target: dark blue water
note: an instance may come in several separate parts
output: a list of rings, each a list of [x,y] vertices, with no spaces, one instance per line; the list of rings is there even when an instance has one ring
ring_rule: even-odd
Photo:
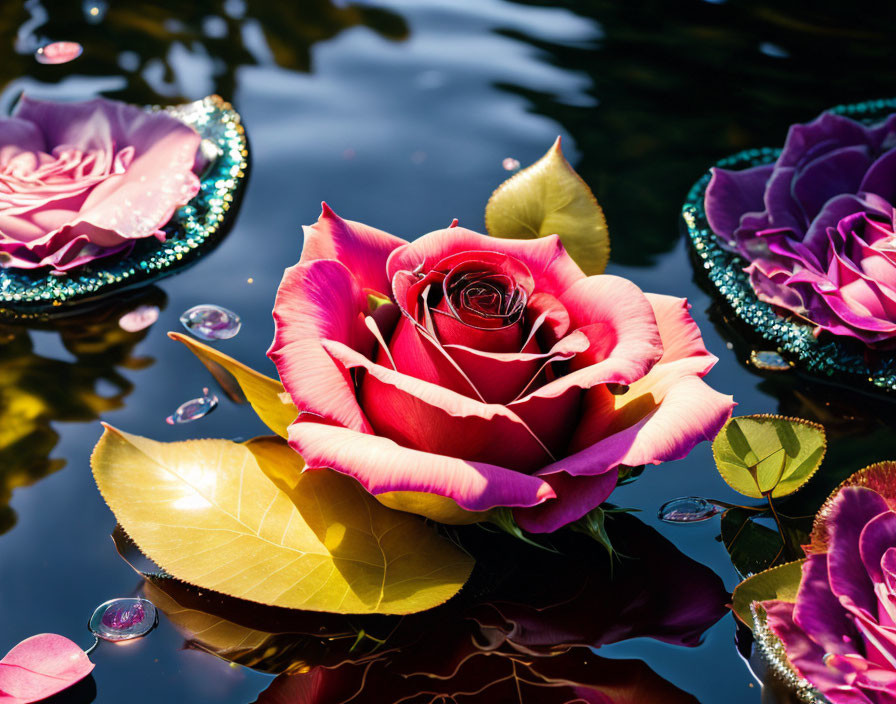
[[[96,491],[89,467],[90,450],[102,432],[98,420],[163,441],[200,437],[250,437],[265,430],[249,409],[226,402],[201,422],[172,428],[163,419],[211,382],[206,370],[164,333],[179,329],[179,313],[198,303],[212,302],[239,312],[243,331],[219,349],[273,375],[265,353],[274,331],[269,310],[284,267],[296,262],[302,246],[301,225],[314,222],[324,199],[340,214],[411,239],[452,221],[482,231],[484,205],[491,191],[507,176],[500,163],[508,156],[530,164],[561,134],[567,156],[593,188],[607,213],[614,250],[609,272],[632,278],[642,289],[688,297],[709,349],[721,359],[707,381],[736,398],[739,414],[779,411],[825,420],[833,440],[828,462],[839,472],[896,456],[896,440],[885,431],[888,410],[844,410],[823,391],[791,374],[765,380],[743,365],[743,348],[729,349],[723,311],[710,311],[712,300],[695,282],[676,216],[686,191],[712,161],[738,149],[780,143],[790,122],[809,119],[830,105],[896,94],[896,57],[891,34],[896,9],[860,12],[857,4],[778,2],[509,2],[498,0],[345,2],[111,2],[102,23],[88,23],[78,3],[7,3],[0,12],[2,102],[8,106],[23,88],[37,97],[82,98],[98,92],[140,103],[177,103],[217,92],[234,103],[250,133],[253,171],[236,225],[223,244],[191,269],[159,284],[168,304],[143,340],[106,341],[98,350],[64,340],[57,332],[2,328],[0,505],[6,502],[5,484],[13,491],[0,523],[0,652],[33,633],[56,631],[88,646],[87,619],[97,603],[134,592],[141,582],[116,553],[108,536],[116,522]],[[156,633],[127,647],[102,647],[94,654],[97,702],[252,702],[272,677],[182,647],[183,639],[164,618]],[[660,503],[682,494],[737,500],[715,471],[708,446],[700,446],[687,459],[649,469],[640,480],[613,495],[618,504],[642,509],[639,517],[719,575],[730,590],[738,581],[713,521],[683,528],[660,524],[655,517]],[[694,650],[638,638],[600,649],[603,656],[641,658],[660,675],[706,703],[756,704],[761,693],[733,647],[734,621],[726,616]],[[43,39],[80,40],[85,55],[67,66],[39,66],[29,52]],[[689,574],[668,574],[666,580],[688,580]]]

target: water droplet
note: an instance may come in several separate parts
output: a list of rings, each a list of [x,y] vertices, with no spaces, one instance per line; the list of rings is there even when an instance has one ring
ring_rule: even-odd
[[[82,4],[82,8],[85,19],[89,24],[98,24],[104,19],[108,8],[108,3],[104,0],[85,0]]]
[[[90,619],[88,628],[97,638],[114,642],[134,639],[145,636],[157,625],[158,617],[156,608],[149,600],[138,598],[118,598],[106,602],[97,607]]]
[[[83,47],[77,42],[60,41],[48,44],[37,49],[35,53],[35,59],[42,64],[61,64],[69,62],[79,57],[83,51]]]
[[[209,388],[203,388],[203,396],[188,401],[181,404],[173,414],[166,418],[166,422],[171,425],[191,422],[199,419],[211,413],[218,406],[218,400],[217,396],[209,392]]]
[[[828,281],[822,281],[817,284],[818,290],[824,292],[832,292],[838,290],[838,286],[832,282]]]
[[[158,320],[160,311],[157,306],[147,305],[142,305],[123,315],[119,320],[119,326],[124,330],[128,332],[137,332],[145,329],[151,326]]]
[[[823,657],[823,661],[826,666],[830,668],[836,668],[838,663],[838,658],[836,654],[828,652]]]
[[[706,499],[698,497],[681,497],[669,501],[663,504],[658,511],[658,519],[668,523],[693,523],[707,520],[721,512],[721,508]]]
[[[758,369],[766,371],[784,371],[791,369],[791,364],[778,353],[773,351],[761,351],[753,350],[750,354],[749,363]]]
[[[502,160],[502,167],[507,171],[515,171],[519,169],[521,165],[517,159],[510,157],[508,157]]]
[[[205,340],[219,340],[232,338],[240,331],[241,325],[240,317],[234,312],[219,306],[207,304],[192,307],[181,315],[180,320],[186,329],[198,337]]]

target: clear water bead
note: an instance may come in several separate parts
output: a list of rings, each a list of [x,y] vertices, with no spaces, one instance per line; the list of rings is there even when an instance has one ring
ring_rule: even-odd
[[[145,636],[157,625],[158,615],[155,606],[148,600],[141,598],[118,598],[106,602],[97,607],[90,619],[88,626],[89,630],[99,639],[115,642],[129,640]]]
[[[191,422],[199,419],[211,413],[218,406],[218,400],[217,396],[210,392],[208,388],[203,388],[203,396],[188,401],[180,405],[172,415],[166,418],[166,422],[171,425]]]
[[[751,365],[758,369],[766,371],[784,371],[791,369],[791,364],[778,353],[773,351],[762,351],[752,350],[750,356],[749,361]]]
[[[123,315],[119,320],[119,326],[124,330],[128,332],[137,332],[146,329],[155,323],[159,319],[160,310],[157,306],[147,305],[142,305]]]
[[[658,518],[664,522],[677,524],[701,522],[710,519],[721,512],[721,508],[706,499],[698,497],[681,497],[669,501],[663,504],[658,511]]]
[[[521,165],[517,159],[510,157],[506,157],[502,162],[502,166],[505,170],[510,171],[515,171],[519,169]]]
[[[35,51],[35,59],[42,64],[61,64],[69,62],[79,57],[83,52],[83,48],[78,42],[58,41],[42,46]]]
[[[241,321],[239,315],[225,308],[214,305],[205,304],[192,307],[181,315],[180,321],[189,332],[204,340],[220,340],[233,338],[240,331]]]

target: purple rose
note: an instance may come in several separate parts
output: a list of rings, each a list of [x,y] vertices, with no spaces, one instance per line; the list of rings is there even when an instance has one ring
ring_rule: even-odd
[[[100,98],[80,103],[53,103],[22,98],[12,118],[0,119],[0,266],[29,269],[50,266],[56,271],[65,271],[98,258],[126,251],[139,239],[154,236],[164,241],[163,227],[177,209],[197,194],[200,182],[193,171],[200,139],[197,132],[164,112],[150,112],[123,103]]]
[[[807,548],[811,553],[803,566],[802,577],[795,604],[782,601],[761,602],[768,615],[767,625],[783,643],[788,658],[795,669],[833,704],[896,704],[896,514],[881,493],[865,486],[846,486],[823,511],[823,536],[821,549],[817,539]]]
[[[791,127],[781,155],[774,164],[736,171],[715,168],[704,199],[707,221],[726,246],[745,258],[752,286],[761,300],[786,310],[817,326],[815,331],[856,338],[871,346],[890,347],[896,345],[896,128],[896,113],[881,123],[870,127],[834,113],[824,113],[812,122]]]

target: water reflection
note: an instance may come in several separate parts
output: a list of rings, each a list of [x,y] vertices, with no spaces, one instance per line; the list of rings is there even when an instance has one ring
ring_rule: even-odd
[[[684,555],[655,531],[629,515],[613,515],[609,530],[621,557],[612,562],[602,547],[587,537],[567,531],[552,537],[557,554],[475,526],[451,530],[455,538],[478,559],[473,578],[456,599],[434,610],[405,617],[337,615],[275,609],[200,590],[163,576],[147,576],[143,592],[187,638],[187,645],[235,663],[280,675],[258,699],[259,704],[361,702],[382,701],[382,692],[389,692],[390,701],[429,701],[486,702],[514,700],[518,686],[524,701],[567,702],[574,693],[586,702],[697,702],[693,697],[656,675],[644,661],[608,660],[594,655],[592,648],[641,636],[680,646],[697,646],[704,632],[727,612],[728,595],[717,575]],[[139,558],[120,528],[113,537],[125,560]]]
[[[896,45],[889,30],[896,21],[896,5],[869,2],[809,4],[796,0],[763,1],[729,0],[725,3],[646,1],[634,3],[615,0],[511,0],[520,5],[562,7],[593,21],[601,28],[601,39],[587,44],[542,40],[513,30],[504,33],[548,52],[553,64],[590,77],[592,102],[572,104],[550,93],[500,86],[529,99],[537,112],[559,121],[572,135],[583,159],[575,166],[603,204],[613,238],[613,261],[624,264],[645,265],[677,243],[676,214],[689,187],[714,161],[741,149],[780,144],[790,123],[812,119],[817,112],[834,105],[884,97],[880,91],[894,93],[891,78],[896,70]]]
[[[165,306],[165,294],[156,287],[120,298],[117,302],[83,315],[65,319],[46,329],[0,324],[0,534],[9,530],[16,522],[15,514],[9,504],[13,489],[29,485],[65,466],[65,460],[49,457],[60,437],[51,425],[55,422],[88,422],[99,418],[102,413],[120,408],[134,386],[120,371],[143,369],[153,364],[153,358],[133,356],[134,347],[149,331],[127,332],[119,326],[119,317],[140,305]],[[34,334],[58,336],[58,344],[75,359],[62,359],[45,356],[35,350]]]
[[[16,53],[7,52],[0,70],[0,86],[26,75],[42,82],[56,83],[70,73],[103,77],[116,73],[126,79],[117,90],[106,91],[108,95],[141,104],[178,103],[217,93],[229,98],[234,95],[240,66],[271,64],[297,71],[309,71],[312,63],[311,47],[355,26],[367,26],[385,38],[403,41],[408,35],[408,26],[398,14],[365,4],[345,3],[326,0],[303,0],[302,5],[254,0],[207,0],[185,3],[173,0],[104,3],[63,0],[30,0],[24,3],[6,3],[0,10],[0,45],[15,46]],[[35,64],[34,51],[53,40],[76,40],[87,49],[74,63],[62,68]]]

